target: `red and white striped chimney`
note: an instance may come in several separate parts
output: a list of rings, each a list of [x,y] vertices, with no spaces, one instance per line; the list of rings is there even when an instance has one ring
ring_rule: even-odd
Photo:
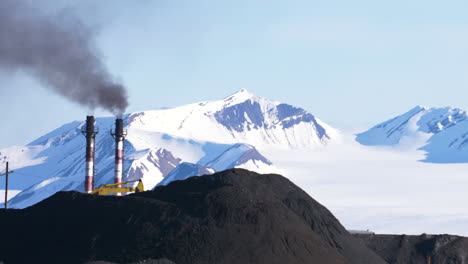
[[[84,188],[86,193],[91,193],[94,187],[94,175],[95,169],[94,165],[95,153],[95,138],[97,133],[98,133],[95,129],[95,120],[94,116],[87,116],[86,123],[86,127],[83,128],[81,132],[85,135],[86,139],[86,165],[85,184]]]
[[[111,132],[115,140],[115,174],[114,183],[121,183],[122,181],[123,169],[124,144],[124,140],[126,136],[126,131],[124,131],[123,126],[123,119],[121,118],[117,118],[115,124],[115,128],[114,132]],[[119,188],[122,185],[118,185]]]

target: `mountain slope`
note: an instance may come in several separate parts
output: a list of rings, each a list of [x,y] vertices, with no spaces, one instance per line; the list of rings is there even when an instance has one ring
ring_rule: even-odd
[[[159,182],[157,186],[166,185],[175,180],[183,180],[191,177],[212,174],[217,171],[236,168],[241,168],[259,172],[271,173],[279,170],[273,167],[271,162],[263,156],[252,146],[244,144],[236,144],[226,150],[212,161],[196,164],[184,162],[171,171],[163,180]]]
[[[3,234],[0,243],[0,259],[8,263],[80,263],[96,260],[114,261],[120,263],[136,262],[148,259],[166,259],[178,264],[223,263],[281,263],[374,264],[385,263],[382,259],[349,234],[329,211],[284,177],[277,175],[262,175],[240,169],[234,169],[211,175],[190,178],[159,187],[152,191],[121,197],[103,197],[72,192],[61,192],[34,206],[21,210],[0,210],[0,225],[10,227]]]
[[[363,145],[374,146],[411,146],[427,152],[425,162],[442,163],[463,163],[468,162],[468,120],[466,111],[456,108],[447,107],[445,108],[427,108],[418,106],[404,114],[382,123],[364,132],[357,135],[356,140]]]
[[[214,169],[202,166],[202,165],[184,162],[178,166],[168,175],[160,182],[159,182],[157,186],[167,185],[168,184],[174,181],[180,180],[184,180],[191,177],[198,176],[213,174],[215,171]]]
[[[84,191],[83,182],[84,165],[81,154],[84,138],[77,134],[70,142],[78,142],[82,140],[82,144],[70,143],[58,144],[53,147],[44,147],[45,151],[38,153],[39,157],[46,151],[48,156],[46,161],[37,165],[18,169],[16,171],[19,175],[14,179],[24,187],[29,180],[31,185],[10,200],[10,206],[14,208],[24,208],[34,204],[50,196],[59,191]],[[146,191],[152,189],[178,166],[183,163],[182,159],[175,156],[168,150],[155,147],[157,145],[165,145],[155,143],[146,145],[147,149],[136,149],[132,142],[132,136],[141,137],[142,133],[135,133],[125,141],[125,157],[124,166],[126,173],[123,181],[133,181],[142,179]],[[271,165],[256,161],[266,159],[251,146],[240,144],[231,145],[206,142],[197,142],[190,140],[190,144],[184,146],[183,152],[191,152],[192,160],[210,163],[214,162],[211,158],[218,160],[222,158],[231,161],[225,166],[216,166],[218,170],[233,168],[233,164],[241,168],[243,163],[256,163],[257,166],[247,166],[251,169],[261,172],[272,172],[277,170]],[[111,137],[100,136],[97,141],[95,186],[112,183],[114,175],[114,160],[113,141]],[[36,178],[29,178],[32,169],[36,171],[39,181],[35,182]],[[189,176],[181,171],[182,175],[176,175],[172,174],[172,178],[184,178]],[[167,140],[179,143],[185,140],[169,137]],[[249,157],[243,154],[255,151],[258,155]],[[238,153],[229,153],[232,148],[239,149]],[[73,154],[63,159],[63,152]],[[153,136],[152,139],[157,141],[162,139]],[[72,144],[76,148],[71,148],[68,144]],[[15,189],[17,185],[12,184]],[[177,150],[177,146],[172,148]]]
[[[231,147],[227,149],[220,155],[215,159],[207,163],[206,166],[214,169],[217,171],[234,168],[243,168],[243,166],[247,166],[249,162],[251,162],[257,165],[257,169],[252,169],[256,171],[261,170],[261,167],[267,167],[273,164],[270,161],[264,157],[252,146],[244,144],[236,144]]]

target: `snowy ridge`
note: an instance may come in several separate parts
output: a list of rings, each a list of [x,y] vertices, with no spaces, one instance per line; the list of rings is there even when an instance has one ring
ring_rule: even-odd
[[[182,180],[189,178],[189,177],[207,175],[212,174],[216,171],[214,169],[210,168],[197,164],[184,162],[177,167],[166,177],[160,182],[156,186],[161,186],[166,185],[173,181]]]
[[[263,156],[252,146],[244,144],[235,144],[228,148],[212,161],[199,163],[199,164],[185,162],[176,167],[172,172],[160,182],[156,186],[166,185],[175,180],[182,180],[194,176],[200,176],[214,173],[218,171],[235,168],[242,168],[263,173],[274,173],[279,171],[271,162]]]
[[[146,190],[150,190],[154,186],[161,181],[175,168],[181,164],[182,160],[173,156],[171,152],[165,149],[157,148],[152,148],[150,149],[136,152],[131,154],[129,158],[133,161],[128,171],[127,177],[128,181],[135,181],[141,179]]]
[[[244,144],[236,144],[224,151],[220,156],[205,165],[218,171],[225,169],[238,168],[242,168],[242,165],[250,161],[254,161],[262,163],[268,166],[273,164],[269,160],[264,157],[252,146]]]
[[[242,90],[220,101],[204,102],[168,109],[147,111],[130,115],[131,128],[144,129],[167,134],[178,137],[202,141],[209,141],[228,144],[243,143],[252,145],[261,150],[265,147],[273,145],[290,148],[306,148],[323,145],[332,140],[329,134],[338,135],[336,131],[329,127],[325,128],[313,115],[302,109],[254,96],[246,90]]]
[[[398,146],[410,145],[426,152],[426,162],[441,163],[461,163],[468,162],[468,116],[466,111],[456,108],[449,107],[439,108],[430,108],[418,106],[404,114],[382,123],[364,132],[357,135],[356,140],[363,145],[374,146]]]
[[[246,90],[242,90],[220,101],[197,103],[170,109],[146,111],[128,114],[123,116],[128,134],[124,144],[124,181],[142,180],[146,190],[154,188],[158,183],[199,175],[232,168],[244,168],[263,173],[278,172],[277,168],[265,157],[261,154],[262,149],[273,146],[284,149],[313,148],[327,144],[337,132],[302,109],[254,96]],[[17,174],[11,185],[12,189],[24,190],[9,201],[12,207],[24,208],[50,196],[59,191],[70,190],[83,191],[85,138],[81,133],[85,121],[75,121],[64,125],[23,147],[12,147],[0,150],[0,164],[7,160],[11,161]],[[115,117],[100,117],[95,120],[99,132],[96,138],[95,187],[113,182],[114,172],[114,139],[108,134],[114,125]]]

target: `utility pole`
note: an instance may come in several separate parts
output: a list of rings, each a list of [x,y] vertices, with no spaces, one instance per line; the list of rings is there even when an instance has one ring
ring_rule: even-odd
[[[5,175],[6,176],[5,187],[5,200],[4,206],[5,204],[5,209],[8,209],[8,179],[9,179],[8,177],[10,173],[13,173],[13,171],[9,171],[9,162],[6,162],[6,169],[5,173],[1,174],[0,175],[1,176]]]
[[[6,174],[5,191],[5,209],[8,209],[8,184],[9,168],[9,162],[6,162]]]

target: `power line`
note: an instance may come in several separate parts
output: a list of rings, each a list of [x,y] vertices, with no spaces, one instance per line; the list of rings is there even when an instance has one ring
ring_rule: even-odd
[[[14,170],[15,174],[20,175],[27,177],[31,177],[33,176],[29,176],[22,173],[17,172],[19,171],[15,171]],[[1,174],[1,173],[0,172],[0,174]]]

